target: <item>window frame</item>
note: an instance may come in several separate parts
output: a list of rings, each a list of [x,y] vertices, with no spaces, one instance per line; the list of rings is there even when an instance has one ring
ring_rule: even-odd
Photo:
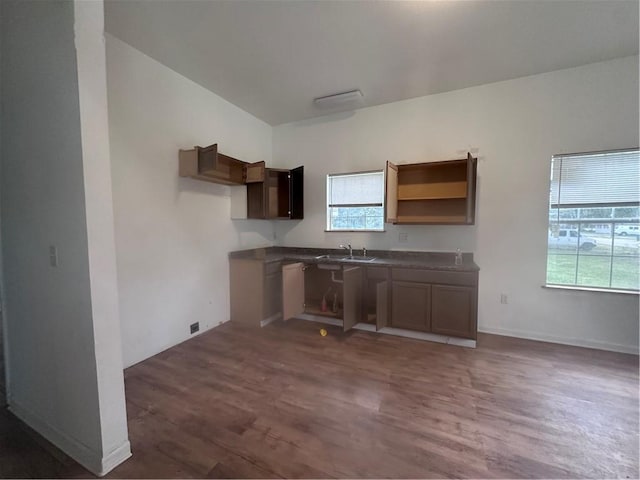
[[[544,288],[609,293],[640,295],[640,282],[637,289],[612,286],[613,280],[614,262],[616,258],[636,257],[640,263],[640,256],[631,254],[615,254],[616,240],[621,236],[615,232],[621,226],[627,225],[635,226],[640,224],[640,215],[628,218],[615,216],[615,209],[629,207],[640,209],[640,198],[636,201],[629,201],[594,203],[562,204],[559,197],[557,203],[553,205],[551,196],[552,192],[554,170],[553,161],[557,158],[563,158],[593,155],[601,155],[621,153],[634,153],[640,157],[640,147],[617,149],[590,152],[570,153],[552,155],[550,164],[549,201],[548,207],[546,263]],[[580,243],[580,239],[595,234],[589,229],[583,234],[584,225],[592,225],[596,227],[609,227],[611,243],[608,254],[600,254],[599,257],[609,257],[609,287],[594,285],[592,286],[578,283],[578,278],[580,257],[589,256],[588,253],[583,253]],[[550,255],[553,250],[549,241],[551,237],[552,224],[555,224],[557,233],[556,238],[560,238],[560,230],[571,230],[570,238],[578,238],[575,253],[555,253],[555,255],[576,256],[575,275],[575,283],[554,283],[549,281],[549,263]],[[582,209],[595,209],[598,208],[612,208],[611,217],[593,218],[582,218]],[[577,218],[561,218],[560,213],[561,209],[574,209],[579,212]],[[562,175],[560,175],[559,192],[562,187]],[[635,237],[640,242],[640,236],[633,234],[628,234]],[[572,235],[573,229],[577,230],[577,235]],[[552,215],[553,211],[557,212],[555,219]],[[640,161],[638,167],[640,174]]]
[[[325,185],[325,232],[330,233],[339,232],[356,232],[377,233],[386,231],[385,227],[386,189],[386,174],[384,169],[376,169],[372,170],[327,174]],[[381,204],[330,204],[331,190],[331,177],[343,177],[367,174],[373,174],[375,173],[381,173],[382,189],[383,191]],[[331,208],[341,207],[382,207],[382,229],[339,229],[331,228]]]

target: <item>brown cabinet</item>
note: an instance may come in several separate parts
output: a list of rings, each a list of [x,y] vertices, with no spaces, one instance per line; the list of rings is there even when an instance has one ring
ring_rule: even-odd
[[[477,307],[478,271],[451,271],[390,267],[377,267],[306,264],[299,262],[285,264],[255,259],[230,258],[231,320],[255,326],[262,326],[278,318],[290,319],[304,313],[331,318],[329,323],[341,324],[346,332],[357,324],[369,323],[379,330],[389,327],[476,340],[477,334]]]
[[[465,286],[437,285],[431,285],[431,331],[438,334],[469,338],[475,338],[475,318],[476,302],[473,288]]]
[[[230,259],[230,316],[231,320],[254,326],[260,326],[282,316],[282,274],[280,262],[266,263],[262,260],[244,259]]]
[[[349,330],[362,320],[362,290],[363,276],[361,267],[340,267],[330,270],[320,268],[316,265],[305,265],[300,262],[283,266],[282,280],[283,284],[283,316],[285,320],[292,318],[302,313],[324,316],[342,320],[343,331]],[[326,299],[326,310],[322,306],[322,297]],[[335,302],[336,308],[332,308]]]
[[[385,219],[387,223],[402,224],[475,224],[475,208],[477,159],[468,154],[466,159],[437,162],[397,165],[387,161],[386,172],[386,212]]]
[[[242,185],[246,183],[248,178],[252,181],[259,181],[253,179],[259,176],[259,172],[264,170],[264,162],[259,162],[251,164],[220,153],[216,143],[207,147],[201,147],[197,146],[192,149],[186,150],[179,150],[179,176],[184,177],[189,177],[210,182],[231,185]]]
[[[271,219],[304,219],[304,166],[290,170],[266,168],[265,162],[248,163],[219,153],[217,143],[206,147],[197,146],[188,150],[179,150],[179,176],[228,185],[246,185],[246,212],[232,212],[232,218]],[[237,196],[232,193],[232,199],[238,200]]]
[[[391,326],[406,329],[472,339],[477,338],[477,304],[478,272],[458,272],[416,269],[392,268],[391,315]]]
[[[388,297],[389,287],[389,268],[383,267],[367,267],[365,275],[363,298],[363,313],[362,322],[376,325],[376,331],[388,326],[389,310],[389,301]]]
[[[399,328],[426,332],[430,332],[431,316],[431,285],[414,282],[406,282],[394,281],[392,284],[392,311],[391,326],[395,328]]]
[[[256,219],[302,219],[304,208],[304,166],[289,170],[266,168],[263,172],[263,180],[247,183],[247,218]]]

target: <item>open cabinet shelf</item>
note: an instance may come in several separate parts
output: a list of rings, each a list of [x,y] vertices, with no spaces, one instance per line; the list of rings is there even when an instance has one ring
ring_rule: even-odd
[[[334,312],[330,310],[322,311],[320,304],[305,304],[304,313],[321,316],[339,319],[343,319],[343,313],[342,309],[338,309],[338,311]]]
[[[475,220],[476,171],[477,159],[468,154],[467,159],[438,162],[402,165],[396,165],[387,161],[386,182],[386,222],[397,224],[473,224]]]

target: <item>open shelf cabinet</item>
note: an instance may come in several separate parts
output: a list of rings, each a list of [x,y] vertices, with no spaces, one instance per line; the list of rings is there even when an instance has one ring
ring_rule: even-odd
[[[386,222],[397,224],[473,224],[475,220],[475,207],[477,159],[468,154],[467,159],[462,159],[438,162],[398,165],[387,161],[386,174]]]

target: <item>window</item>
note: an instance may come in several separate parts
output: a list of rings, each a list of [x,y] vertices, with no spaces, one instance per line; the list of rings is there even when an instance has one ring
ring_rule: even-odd
[[[380,171],[355,173],[327,175],[327,231],[384,231],[384,173]]]
[[[547,268],[547,284],[635,291],[640,290],[640,157],[638,149],[583,154],[557,155],[552,158],[549,219]]]

